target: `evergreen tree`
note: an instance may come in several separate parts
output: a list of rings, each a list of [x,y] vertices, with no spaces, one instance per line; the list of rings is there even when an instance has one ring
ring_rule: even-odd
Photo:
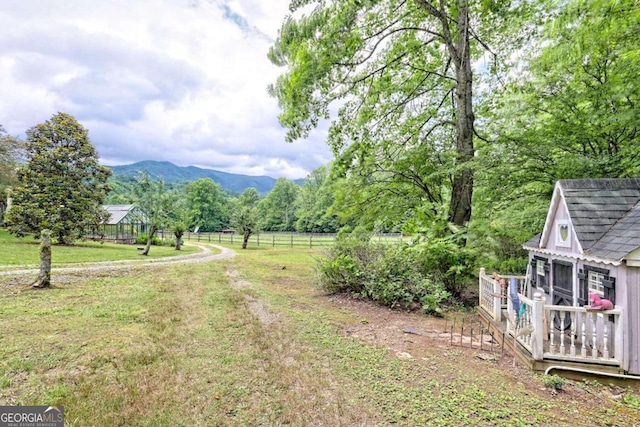
[[[59,244],[70,244],[104,221],[107,213],[101,207],[110,188],[106,183],[111,171],[107,168],[99,165],[97,151],[90,141],[87,130],[71,115],[59,112],[49,120],[32,128],[27,131],[26,152],[26,164],[18,169],[17,183],[11,192],[12,204],[6,216],[6,222],[11,233],[20,236],[31,234],[38,237],[43,229],[49,229]]]

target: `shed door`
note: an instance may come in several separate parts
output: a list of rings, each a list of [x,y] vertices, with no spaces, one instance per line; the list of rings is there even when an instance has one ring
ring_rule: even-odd
[[[559,261],[553,261],[553,305],[573,306],[573,266],[571,263]],[[571,326],[571,318],[569,312],[565,312],[564,319],[564,330],[568,330]],[[561,323],[560,314],[556,313],[554,317],[554,325],[557,329],[561,329]]]

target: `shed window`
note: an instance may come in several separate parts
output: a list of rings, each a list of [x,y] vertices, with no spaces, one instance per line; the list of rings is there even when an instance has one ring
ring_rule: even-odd
[[[604,297],[604,287],[603,283],[605,278],[605,275],[599,272],[591,270],[588,270],[587,274],[588,284],[588,292],[594,292],[599,294],[600,296]]]
[[[532,283],[537,287],[542,288],[545,292],[549,293],[549,266],[548,259],[536,256],[534,256],[531,262],[532,269],[530,270],[533,272],[531,276]]]
[[[541,276],[545,276],[545,261],[540,259],[540,260],[537,261],[536,265],[537,275]]]
[[[589,266],[585,265],[583,269],[580,270],[578,276],[580,284],[578,299],[580,306],[589,305],[589,292],[593,292],[597,293],[604,298],[610,300],[615,306],[615,277],[610,277],[610,270],[597,267]]]

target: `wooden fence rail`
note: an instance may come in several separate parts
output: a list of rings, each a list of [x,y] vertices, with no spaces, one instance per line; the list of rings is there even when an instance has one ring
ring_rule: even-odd
[[[247,244],[257,246],[286,247],[295,248],[293,247],[306,248],[329,247],[335,245],[336,233],[303,233],[281,232],[265,232],[251,235]],[[241,243],[243,239],[242,235],[238,233],[218,232],[203,232],[195,233],[187,232],[183,237],[183,241],[188,241],[212,243],[225,243],[234,244]],[[401,233],[376,233],[371,240],[383,242],[400,241],[404,238]],[[160,238],[172,238],[172,233],[165,231],[158,232]]]

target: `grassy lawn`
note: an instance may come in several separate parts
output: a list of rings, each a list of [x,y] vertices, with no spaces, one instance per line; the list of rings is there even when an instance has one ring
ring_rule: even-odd
[[[314,288],[314,251],[256,247],[242,252],[236,245],[237,257],[225,261],[135,268],[68,275],[51,290],[27,290],[0,279],[0,405],[64,405],[67,426],[341,426],[432,425],[437,426],[632,425],[640,420],[640,397],[629,393],[621,402],[604,397],[605,387],[585,383],[571,386],[571,391],[552,396],[535,373],[510,372],[454,349],[435,346],[422,349],[424,358],[407,360],[395,357],[383,346],[373,345],[344,333],[346,329],[363,321],[361,313],[338,309],[332,300]],[[579,398],[587,394],[590,404]]]
[[[52,263],[54,267],[63,264],[71,264],[81,262],[120,261],[121,260],[141,260],[140,252],[135,245],[128,245],[105,243],[90,241],[79,241],[72,246],[53,245],[52,250]],[[39,241],[29,237],[18,239],[11,235],[5,229],[0,229],[0,268],[4,267],[19,266],[27,268],[36,268],[39,264]],[[170,256],[183,255],[197,252],[198,248],[194,246],[184,246],[181,251],[175,251],[173,247],[165,246],[153,246],[149,253],[148,258],[158,258]]]

